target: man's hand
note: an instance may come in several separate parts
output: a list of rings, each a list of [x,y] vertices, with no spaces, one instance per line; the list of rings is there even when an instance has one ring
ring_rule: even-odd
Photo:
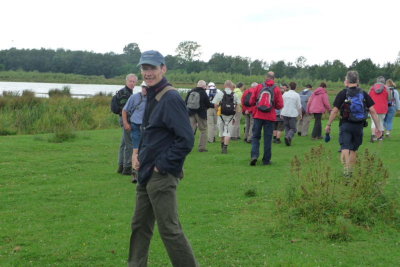
[[[380,138],[383,134],[383,131],[381,131],[377,128],[375,128],[375,134],[376,138]]]
[[[331,126],[329,125],[327,125],[325,129],[326,134],[327,133],[330,133],[331,131]]]
[[[138,158],[138,154],[136,152],[133,156],[133,168],[137,171],[138,171],[140,167],[140,163]]]
[[[131,131],[131,125],[129,123],[125,123],[124,121],[124,129],[127,131]]]

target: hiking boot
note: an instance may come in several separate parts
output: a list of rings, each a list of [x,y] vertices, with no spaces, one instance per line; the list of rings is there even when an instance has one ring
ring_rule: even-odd
[[[383,141],[384,138],[383,135],[381,137],[376,140],[380,141]]]
[[[377,139],[375,135],[371,135],[371,137],[370,142],[373,143],[376,141],[377,141]]]
[[[132,175],[132,167],[123,167],[122,174],[125,175]]]
[[[281,140],[280,139],[276,139],[276,143],[275,141],[276,144],[281,144]]]
[[[292,145],[291,144],[291,139],[290,139],[287,137],[285,137],[285,144],[288,146]]]
[[[227,145],[223,145],[222,150],[221,154],[222,153],[223,154],[227,154],[228,150],[227,152],[227,148],[228,146]]]
[[[250,164],[251,166],[255,166],[257,162],[257,158],[252,158],[250,162]]]
[[[123,170],[123,165],[119,165],[118,170],[117,168],[117,173],[120,173],[121,174]]]
[[[301,136],[301,132],[297,132],[298,136]]]

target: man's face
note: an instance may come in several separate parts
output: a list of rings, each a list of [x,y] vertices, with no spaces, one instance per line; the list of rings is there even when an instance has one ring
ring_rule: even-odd
[[[141,67],[141,73],[145,82],[146,82],[147,86],[153,86],[160,82],[162,79],[167,70],[165,65],[161,66],[154,66],[146,64],[143,64]]]
[[[126,82],[126,86],[131,89],[133,89],[135,87],[137,82],[137,78],[133,76],[131,76],[131,78],[130,76]]]
[[[143,95],[147,95],[147,87],[143,86],[142,87],[142,93]]]

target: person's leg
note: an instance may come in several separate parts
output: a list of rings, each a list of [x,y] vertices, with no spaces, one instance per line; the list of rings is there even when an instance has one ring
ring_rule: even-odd
[[[251,158],[252,159],[258,159],[259,155],[259,150],[261,134],[262,126],[263,124],[263,120],[259,119],[254,119],[254,123],[252,132],[253,134],[252,139]]]
[[[123,135],[124,141],[125,147],[124,145],[123,156],[123,172],[121,173],[125,174],[130,175],[132,171],[132,163],[131,158],[132,160],[133,147],[132,140],[131,131],[127,131],[124,129]]]
[[[249,133],[247,140],[249,142],[253,141],[252,140],[253,132],[254,119],[252,115],[253,114],[249,114],[250,118]]]
[[[385,117],[384,122],[384,127],[386,131],[386,136],[389,137],[393,127],[393,119],[395,115],[396,111],[396,106],[390,106],[388,112]]]
[[[312,115],[310,114],[304,114],[302,126],[301,132],[301,136],[307,136],[308,134],[310,122],[312,118]]]
[[[242,114],[241,112],[236,112],[235,117],[235,119],[233,131],[233,136],[234,136],[238,139],[240,139],[240,129]]]
[[[198,266],[191,246],[183,231],[182,227],[179,220],[178,209],[176,194],[177,187],[180,179],[170,174],[162,175],[158,173],[154,172],[150,180],[147,185],[147,189],[157,223],[158,229],[173,266],[180,266],[191,267]]]
[[[246,114],[244,115],[245,117],[245,131],[244,140],[247,141],[248,139],[249,134],[250,130],[249,128],[250,126],[250,114]]]
[[[272,144],[273,124],[273,123],[274,122],[265,120],[264,122],[263,120],[264,138],[264,153],[263,158],[262,160],[264,165],[270,164],[271,159],[272,155],[271,150]]]
[[[130,245],[128,259],[128,266],[147,266],[148,254],[150,243],[153,233],[155,218],[153,212],[153,208],[150,201],[148,193],[145,186],[138,185],[136,189],[136,206],[134,214],[131,225],[132,231],[130,239]]]
[[[314,116],[315,121],[314,123],[314,127],[312,133],[312,138],[318,138],[316,139],[322,138],[322,127],[321,123],[322,115],[321,113],[315,113]]]
[[[200,131],[199,149],[199,151],[206,151],[207,139],[207,120],[202,118],[197,114],[195,115],[198,123],[198,127]]]
[[[295,117],[290,117],[288,121],[289,130],[288,128],[287,133],[288,131],[287,136],[291,141],[293,139],[295,134],[297,130],[296,128],[297,122],[297,118]]]
[[[215,112],[215,109],[211,108],[210,107],[207,111],[207,125],[208,135],[207,133],[208,138],[208,142],[212,143],[215,142],[215,129],[216,125],[214,123],[213,109]]]
[[[122,132],[120,145],[119,149],[118,160],[118,164],[119,166],[117,171],[118,173],[122,173],[123,169],[124,161],[124,152],[125,144],[124,133],[124,129],[122,126]]]

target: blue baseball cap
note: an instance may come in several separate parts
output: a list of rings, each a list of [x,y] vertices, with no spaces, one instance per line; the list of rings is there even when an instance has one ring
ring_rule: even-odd
[[[142,53],[139,61],[138,66],[145,64],[156,66],[165,65],[165,60],[163,55],[157,51],[153,50],[149,50]]]

